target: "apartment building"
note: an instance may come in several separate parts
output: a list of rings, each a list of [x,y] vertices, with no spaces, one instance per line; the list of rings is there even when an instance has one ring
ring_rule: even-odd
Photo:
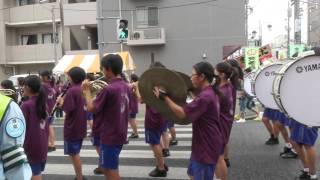
[[[97,42],[96,3],[91,0],[84,0],[80,1],[72,0],[62,0],[61,5],[59,0],[6,0],[0,2],[0,80],[4,79],[14,74],[37,73],[44,69],[53,69],[56,59],[58,60],[62,58],[64,54],[75,54],[84,52],[85,54],[90,53],[98,53],[89,51],[93,49],[98,49]],[[53,25],[53,12],[54,12],[56,31],[56,48],[54,44]],[[63,18],[60,17],[60,14],[65,14],[64,27],[61,26]],[[64,13],[60,13],[60,9],[66,9]],[[81,12],[81,8],[86,10]],[[78,9],[73,11],[73,8]]]
[[[192,65],[202,60],[206,60],[214,64],[222,61],[223,51],[223,46],[238,45],[245,45],[246,40],[245,35],[245,0],[216,0],[211,2],[200,0],[197,1],[193,0],[98,0],[98,18],[99,41],[101,53],[110,52],[116,52],[122,50],[129,51],[136,65],[138,74],[147,69],[152,61],[160,61],[169,68],[181,71],[187,73],[191,72]],[[120,16],[128,21],[129,37],[127,41],[123,43],[122,48],[117,39],[117,19],[114,18]]]
[[[100,54],[124,51],[129,51],[137,68],[135,72],[139,74],[146,70],[152,61],[160,61],[170,68],[189,73],[193,64],[203,60],[211,61],[214,65],[222,60],[223,47],[233,45],[245,45],[245,0],[218,0],[207,3],[199,2],[192,0],[109,0],[60,0],[39,0],[6,0],[0,2],[0,47],[0,80],[13,74],[36,73],[40,70],[54,68],[55,58],[60,59],[65,55],[80,55],[97,54],[100,48]],[[128,20],[129,38],[121,44],[117,37],[117,22],[120,18]],[[52,21],[52,9],[53,7],[57,30],[56,52],[54,48]],[[63,9],[62,18],[60,18],[60,9]]]
[[[313,47],[316,46],[320,46],[320,0],[309,0],[308,7],[309,10],[307,11],[309,12],[308,17],[308,44]]]

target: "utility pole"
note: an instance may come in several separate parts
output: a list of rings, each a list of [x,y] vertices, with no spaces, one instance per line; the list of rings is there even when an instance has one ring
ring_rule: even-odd
[[[57,55],[57,37],[56,26],[55,15],[54,11],[54,7],[53,6],[51,10],[52,16],[52,20],[53,36],[54,52],[54,60],[56,66],[58,62]]]
[[[66,54],[65,53],[64,40],[64,21],[63,6],[63,0],[59,0],[59,4],[60,16],[60,29],[61,33],[60,31],[61,35],[60,42],[61,43],[62,55]]]
[[[290,57],[290,19],[292,15],[291,7],[290,6],[290,2],[288,1],[287,20],[287,59],[291,58]]]
[[[248,6],[249,0],[245,0],[245,34],[246,42],[246,46],[248,46]]]
[[[300,4],[300,0],[294,0],[294,17],[295,21],[293,22],[295,22],[294,26],[295,34],[294,38],[295,40],[295,44],[301,44],[301,15]]]

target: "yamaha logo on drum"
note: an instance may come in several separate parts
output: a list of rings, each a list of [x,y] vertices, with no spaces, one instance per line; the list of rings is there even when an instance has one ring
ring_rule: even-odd
[[[268,76],[266,77],[271,76],[275,76],[275,71],[271,71],[273,72],[265,72],[265,76]]]
[[[303,71],[303,67],[299,66],[296,68],[297,73],[302,73]]]
[[[312,64],[310,65],[300,66],[296,67],[296,69],[297,73],[308,72],[319,70],[320,70],[320,63],[316,64]]]

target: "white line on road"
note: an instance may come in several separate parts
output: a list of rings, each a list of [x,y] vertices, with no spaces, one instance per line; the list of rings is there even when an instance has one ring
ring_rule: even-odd
[[[142,140],[140,141],[129,141],[129,144],[125,145],[126,146],[144,146],[149,147],[149,144],[145,143],[146,142]],[[191,146],[191,141],[178,141],[178,146],[176,147],[183,146]],[[91,141],[86,141],[88,140],[84,141],[83,142],[83,146],[92,146],[92,145]],[[64,145],[64,141],[56,141],[55,145],[60,145],[60,146]]]
[[[155,168],[153,167],[149,166],[121,166],[120,164],[120,176],[124,178],[150,178],[147,174]],[[71,164],[47,164],[45,169],[44,174],[49,175],[74,175],[74,172]],[[165,179],[188,179],[187,173],[187,168],[168,167],[170,168],[168,174],[168,175]],[[82,169],[84,176],[94,176],[93,171],[97,166],[95,165],[82,165]],[[185,166],[188,167],[187,163]]]
[[[153,159],[154,157],[154,155],[152,151],[150,150],[122,150],[120,156],[120,158],[136,158],[149,159],[149,158]],[[170,151],[171,156],[167,157],[167,159],[190,159],[190,157],[191,151]],[[80,153],[80,157],[95,157],[97,158],[98,156],[95,150],[82,149]],[[64,150],[62,149],[57,149],[56,151],[48,153],[48,156],[51,157],[63,157],[68,155],[64,155]]]

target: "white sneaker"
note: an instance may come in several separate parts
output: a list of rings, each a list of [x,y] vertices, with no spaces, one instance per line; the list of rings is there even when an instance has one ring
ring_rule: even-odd
[[[247,121],[243,118],[242,118],[239,120],[235,122],[239,123],[245,123]]]

